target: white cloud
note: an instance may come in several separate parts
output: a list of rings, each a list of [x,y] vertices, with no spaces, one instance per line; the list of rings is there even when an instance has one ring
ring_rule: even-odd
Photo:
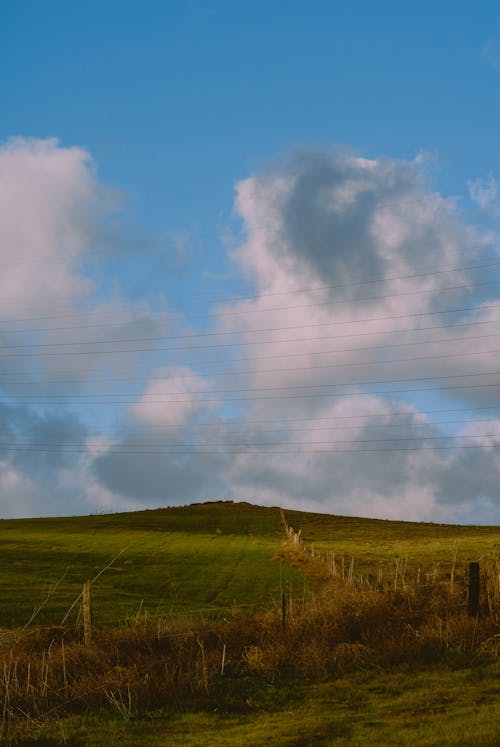
[[[0,148],[0,261],[2,268],[0,275],[0,295],[3,305],[12,302],[17,307],[37,310],[53,303],[72,303],[91,291],[91,283],[75,267],[91,244],[96,227],[96,217],[102,212],[101,201],[109,203],[110,197],[97,183],[94,177],[92,162],[87,152],[79,148],[61,148],[55,140],[38,141],[17,138],[9,141]]]
[[[211,382],[184,366],[165,366],[155,371],[140,399],[130,409],[131,415],[146,424],[169,426],[174,426],[180,429],[189,423],[195,415],[217,407],[217,401],[204,402],[204,395],[199,393],[209,391],[212,386]]]
[[[5,465],[1,488],[6,503],[24,494],[26,509],[37,513],[171,503],[226,497],[342,513],[412,519],[492,521],[498,510],[497,488],[500,466],[496,421],[458,426],[457,435],[425,416],[425,394],[414,400],[405,391],[382,394],[376,382],[387,382],[384,391],[434,386],[433,406],[451,409],[499,404],[496,337],[500,332],[497,290],[482,291],[479,284],[493,275],[465,270],[447,273],[442,269],[480,263],[480,250],[489,240],[462,220],[456,202],[427,189],[420,160],[368,159],[346,153],[302,151],[281,160],[237,184],[237,207],[247,238],[233,254],[235,266],[254,285],[253,297],[220,305],[208,329],[216,351],[218,332],[228,333],[223,342],[244,343],[236,358],[220,355],[221,374],[208,374],[194,342],[176,359],[152,350],[180,328],[166,303],[153,313],[147,297],[130,302],[117,277],[106,292],[82,272],[80,259],[109,241],[105,222],[116,206],[115,197],[100,185],[86,151],[60,147],[56,142],[11,141],[0,152],[0,198],[13,185],[3,204],[2,261],[9,265],[0,281],[21,310],[61,301],[73,312],[83,300],[96,314],[79,341],[132,352],[113,355],[57,356],[36,364],[40,382],[37,392],[61,392],[50,380],[61,376],[69,392],[124,400],[125,404],[71,415],[69,411],[14,404],[24,385],[14,380],[6,391],[11,407],[0,406],[0,457]],[[471,195],[485,208],[498,198],[494,178],[470,183]],[[74,329],[41,332],[34,324],[26,339],[45,343],[71,343]],[[4,445],[23,443],[32,450],[13,455]],[[15,364],[33,373],[33,358],[28,354]],[[119,325],[108,327],[110,306],[118,310]],[[44,454],[36,445],[45,441],[62,444]],[[3,372],[14,371],[9,356],[0,357]],[[463,307],[476,309],[444,315],[440,310]],[[63,503],[73,480],[73,484],[72,504]],[[134,354],[130,340],[139,340],[141,352]],[[52,504],[45,503],[49,484]],[[131,369],[119,380],[124,365]],[[6,348],[13,337],[3,337]]]
[[[377,384],[352,386],[356,382],[393,381],[392,389],[417,388],[434,377],[435,397],[443,397],[450,408],[495,401],[499,389],[475,388],[476,378],[456,378],[479,371],[495,371],[496,356],[490,340],[473,339],[483,321],[489,333],[500,332],[500,318],[489,303],[477,304],[475,314],[435,315],[437,309],[474,305],[476,276],[464,270],[448,275],[432,269],[472,264],[485,238],[461,220],[455,202],[425,190],[418,165],[389,159],[370,160],[342,154],[304,152],[277,163],[237,185],[237,207],[248,237],[232,257],[254,284],[254,297],[218,306],[217,328],[246,345],[246,360],[237,364],[246,371],[236,376],[215,378],[213,384],[200,380],[192,369],[165,370],[131,412],[142,420],[141,443],[150,443],[154,436],[147,426],[179,424],[186,446],[182,454],[167,450],[180,436],[164,431],[160,439],[168,453],[149,457],[147,472],[140,456],[135,456],[125,474],[118,449],[97,462],[98,475],[109,489],[151,499],[161,494],[162,487],[175,503],[180,492],[191,501],[222,494],[266,503],[352,514],[439,521],[478,520],[478,510],[489,521],[498,509],[493,488],[499,469],[490,438],[472,440],[482,448],[463,449],[465,430],[455,438],[409,403],[406,394],[370,395]],[[214,430],[198,427],[194,416],[203,408],[196,391],[235,388],[248,396],[236,430],[221,417]],[[161,406],[153,401],[168,394],[170,402]],[[477,432],[484,435],[491,426],[477,424]],[[481,479],[466,476],[480,469]],[[132,437],[127,435],[121,445],[131,445]]]
[[[91,511],[99,489],[88,465],[113,443],[113,437],[103,432],[109,425],[111,408],[76,408],[65,405],[75,396],[97,398],[103,390],[114,395],[128,391],[126,382],[113,384],[113,376],[119,377],[123,366],[129,366],[128,376],[134,376],[134,365],[141,365],[156,337],[164,336],[170,327],[170,313],[165,303],[157,303],[154,313],[147,298],[131,302],[120,288],[121,278],[91,270],[82,263],[91,257],[94,269],[113,252],[130,251],[130,243],[115,220],[122,201],[118,193],[99,182],[94,163],[85,149],[61,146],[56,140],[35,140],[15,138],[0,146],[0,396],[0,456],[4,461],[4,480],[0,494],[3,515],[13,511],[39,513]],[[130,339],[144,340],[139,352],[120,353]],[[101,487],[108,505],[112,494],[117,505],[121,497]]]
[[[269,503],[288,501],[290,505],[315,505],[331,511],[414,519],[464,515],[465,502],[474,515],[474,505],[483,500],[484,486],[497,472],[496,464],[483,465],[483,486],[477,489],[467,480],[467,488],[448,493],[452,473],[461,463],[484,462],[483,451],[461,451],[459,441],[438,440],[447,433],[439,428],[422,426],[422,416],[410,408],[404,424],[398,414],[407,407],[404,394],[375,399],[354,391],[348,382],[410,380],[407,389],[434,377],[437,396],[447,396],[448,406],[497,400],[499,388],[475,388],[475,383],[496,381],[490,377],[464,379],[459,376],[498,368],[491,343],[473,339],[482,322],[494,322],[482,328],[493,334],[500,330],[499,314],[486,303],[475,314],[432,315],[438,309],[467,307],[477,278],[466,272],[432,273],[432,269],[472,265],[484,237],[461,221],[454,201],[425,190],[418,165],[389,159],[371,160],[328,153],[302,153],[238,184],[237,206],[249,237],[233,256],[255,284],[257,298],[228,306],[236,311],[260,311],[247,317],[225,317],[225,329],[240,329],[244,339],[263,341],[250,349],[246,368],[252,370],[248,385],[282,387],[298,398],[287,401],[252,401],[248,418],[301,417],[305,422],[287,424],[286,436],[292,455],[246,453],[234,461],[231,476],[233,492],[248,491]],[[301,399],[302,388],[325,383],[344,385],[315,397]],[[269,372],[270,363],[262,358],[270,352],[283,354],[282,371]],[[276,328],[276,332],[257,335],[250,330],[257,326]],[[449,444],[454,458],[437,448]],[[423,334],[418,331],[425,326],[435,327]],[[383,346],[404,345],[384,351]],[[327,443],[331,453],[321,453]],[[324,444],[314,446],[320,435]],[[411,347],[414,340],[426,343]],[[448,326],[459,321],[463,327]]]

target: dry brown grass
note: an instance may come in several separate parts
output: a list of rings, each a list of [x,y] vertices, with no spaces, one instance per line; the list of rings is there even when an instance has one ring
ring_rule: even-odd
[[[0,636],[0,696],[2,704],[1,734],[6,740],[20,728],[62,714],[107,705],[127,719],[141,711],[161,705],[209,704],[214,683],[229,683],[233,674],[253,673],[272,678],[329,679],[360,668],[387,666],[397,662],[428,662],[446,659],[461,663],[498,657],[500,646],[500,617],[493,570],[479,619],[467,616],[465,580],[458,573],[452,583],[442,581],[433,583],[407,578],[404,590],[372,588],[366,581],[356,583],[353,578],[332,578],[301,601],[294,600],[283,632],[281,610],[276,606],[264,614],[254,615],[237,610],[223,621],[166,620],[140,617],[126,625],[94,629],[92,646],[84,647],[80,630],[63,627],[28,628],[18,635],[13,631]]]

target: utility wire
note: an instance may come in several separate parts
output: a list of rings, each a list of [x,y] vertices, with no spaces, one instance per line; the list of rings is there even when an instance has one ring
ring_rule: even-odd
[[[313,372],[319,369],[331,370],[337,368],[363,367],[376,365],[385,366],[395,363],[436,360],[445,360],[456,358],[464,359],[472,356],[500,354],[500,349],[492,349],[484,351],[472,351],[426,356],[418,356],[394,358],[374,361],[350,362],[323,364],[314,364],[310,366],[293,368],[293,372]],[[271,373],[290,372],[290,367],[285,367],[266,369],[226,370],[211,372],[210,375],[223,377],[234,376],[246,376]],[[102,383],[144,382],[145,376],[139,377],[128,377],[92,378],[91,384]],[[0,386],[37,385],[41,381],[33,380],[29,381],[16,379],[15,381],[4,380],[0,378]],[[75,382],[58,379],[43,379],[43,385],[50,385],[54,384],[72,386]],[[193,374],[174,377],[184,382],[193,379],[199,379],[200,375],[193,371]],[[156,381],[165,381],[165,376],[151,376],[146,378],[148,383]],[[9,375],[19,375],[14,372],[9,372]]]
[[[479,372],[475,373],[417,377],[394,379],[336,382],[331,382],[312,384],[297,384],[283,385],[276,387],[247,387],[232,389],[215,390],[211,389],[182,391],[170,391],[160,392],[150,395],[146,393],[141,396],[141,401],[149,401],[148,397],[188,395],[214,395],[232,393],[241,393],[245,392],[256,393],[263,391],[277,391],[330,388],[358,387],[376,385],[384,385],[422,381],[439,381],[455,379],[470,378],[480,376],[500,376],[500,370],[495,371]],[[59,394],[47,394],[42,396],[48,399],[60,398],[83,399],[96,396],[103,397],[112,396],[129,397],[129,394],[118,394],[114,392],[110,394],[79,394],[75,395]],[[16,399],[25,400],[38,399],[40,395],[18,395]],[[492,386],[500,385],[500,381]]]
[[[434,441],[479,438],[500,438],[500,432],[495,433],[473,434],[422,435],[386,438],[377,437],[377,438],[339,440],[335,439],[316,441],[292,441],[288,440],[279,442],[265,441],[252,442],[246,441],[239,443],[225,441],[221,442],[210,441],[209,447],[229,447],[237,450],[255,447],[260,448],[279,446],[330,446],[340,444],[374,443],[418,441]],[[150,448],[155,450],[150,453],[170,453],[170,449],[180,449],[204,447],[208,444],[204,442],[192,442],[190,443],[170,443],[166,445],[141,443],[142,444],[130,444],[126,446],[138,446],[143,447],[149,453]],[[79,442],[64,441],[60,442],[32,441],[25,444],[14,444],[15,448],[48,447],[55,447],[80,446]],[[0,443],[0,447],[10,448],[11,442]],[[143,453],[139,449],[136,453]]]
[[[477,412],[491,412],[500,409],[500,404],[469,408],[429,409],[417,412],[409,409],[401,410],[392,410],[388,412],[375,412],[371,411],[347,415],[338,414],[327,416],[312,416],[313,422],[349,421],[364,420],[368,418],[387,418],[388,416],[415,417],[416,415],[424,417],[452,413],[472,413],[466,422],[477,422],[471,419]],[[251,419],[243,421],[227,420],[217,422],[211,421],[205,421],[189,424],[189,427],[194,427],[218,425],[258,426],[276,422],[276,418],[271,419]],[[311,423],[311,417],[294,417],[292,418],[280,418],[280,426],[299,423]],[[148,423],[146,427],[148,431],[153,430],[163,431],[167,427],[177,427],[186,425],[185,421],[181,422],[158,425]],[[428,421],[427,425],[439,424],[439,421]],[[380,425],[374,424],[370,427],[391,427],[388,425]],[[402,427],[405,423],[397,423],[393,427]],[[463,419],[455,421],[447,421],[461,423]],[[343,428],[360,426],[343,426]],[[362,427],[367,427],[363,423]]]
[[[438,275],[455,272],[461,272],[488,269],[496,267],[500,267],[500,261],[495,261],[486,263],[474,265],[458,266],[402,275],[398,275],[360,280],[348,283],[326,284],[315,286],[308,286],[281,291],[267,292],[243,296],[236,296],[228,298],[220,298],[220,303],[236,303],[240,301],[251,300],[255,300],[263,298],[313,292],[324,291],[357,287],[361,285],[368,285],[396,280],[404,280]],[[65,307],[67,304],[60,303],[47,308]],[[0,306],[5,305],[11,305],[18,302],[3,302]],[[209,299],[199,302],[204,304],[211,300],[218,300],[215,298]],[[79,317],[81,312],[72,316]],[[191,297],[190,302],[196,302]],[[88,313],[103,313],[98,311]],[[53,318],[51,317],[37,317],[40,318]]]
[[[215,454],[221,456],[228,456],[233,454],[240,455],[244,450],[247,455],[262,453],[267,456],[272,456],[284,454],[312,454],[316,455],[327,454],[334,456],[338,454],[355,453],[353,454],[370,453],[417,452],[430,450],[434,451],[441,450],[485,449],[489,450],[500,447],[500,443],[478,444],[446,444],[432,445],[422,444],[410,447],[402,447],[392,446],[375,449],[371,448],[351,449],[339,449],[333,448],[331,442],[327,442],[329,448],[321,449],[309,449],[305,448],[295,449],[287,449],[276,451],[269,451],[269,444],[265,444],[261,453],[256,448],[250,452],[246,451],[249,447],[243,444],[240,450],[231,450],[224,446],[224,453],[217,449],[200,449],[186,448],[169,451],[140,451],[129,449],[111,450],[111,456],[130,455],[147,455],[151,456],[162,455],[184,455]],[[5,452],[17,452],[24,451],[38,453],[53,453],[45,449],[27,449],[9,445],[2,447]],[[75,450],[65,449],[63,453],[70,453],[90,455],[87,450]],[[494,436],[499,437],[500,433]]]
[[[181,350],[207,350],[225,348],[246,347],[250,345],[266,345],[302,342],[322,342],[326,340],[336,340],[354,337],[366,337],[380,334],[379,330],[373,332],[352,332],[346,335],[324,335],[320,337],[306,337],[290,338],[283,340],[255,340],[233,343],[222,343],[210,345],[184,346],[186,345],[162,348],[128,348],[124,350],[102,350],[72,351],[63,355],[67,356],[96,355],[117,355],[125,353],[142,353],[175,352]],[[369,350],[382,350],[419,345],[434,345],[448,342],[455,343],[467,340],[476,340],[499,336],[497,331],[489,334],[466,336],[458,339],[454,337],[442,338],[434,340],[414,340],[374,346],[362,346],[331,351],[331,354]],[[421,327],[417,329],[399,329],[391,330],[384,333],[427,332],[431,330],[444,329],[440,323],[429,327]],[[323,351],[303,353],[282,353],[276,356],[260,356],[261,360],[277,357],[290,357],[296,355],[324,355]],[[470,327],[470,322],[459,322],[452,324],[448,324],[446,329],[465,327]],[[40,357],[57,356],[62,354],[55,352],[46,353],[30,353],[30,357]],[[26,353],[4,353],[3,358],[26,358]],[[476,326],[487,324],[500,324],[500,319],[489,319],[479,322],[475,322]]]
[[[143,320],[156,323],[160,322],[185,321],[185,315],[173,314],[166,314],[159,316],[145,316],[104,324],[101,322],[96,324],[84,325],[80,324],[67,326],[37,327],[28,331],[44,332],[70,331],[99,328],[122,327],[126,324]],[[313,309],[333,306],[346,303],[345,299],[317,302],[313,304],[302,304],[278,307],[244,309],[240,311],[216,311],[210,313],[211,318],[243,316],[250,314],[305,309]],[[374,300],[382,300],[419,295],[428,295],[433,292],[427,288],[412,291],[408,291],[383,295],[370,296],[356,299],[357,303]],[[474,291],[479,287],[491,286],[500,284],[500,280],[488,280],[474,285],[464,284],[446,287],[438,289],[440,294],[446,291],[465,289]],[[81,318],[81,315],[74,314],[65,316],[47,317],[30,317],[18,319],[0,320],[0,326],[9,323],[36,322],[47,319]],[[196,315],[190,315],[190,319],[207,319],[207,313]],[[25,330],[15,329],[7,332],[13,335]],[[93,314],[114,313],[113,311],[97,312],[88,312]]]
[[[459,338],[439,338],[434,340],[414,341],[395,343],[386,343],[382,345],[366,346],[358,346],[351,348],[338,348],[334,350],[304,351],[289,353],[283,353],[261,356],[252,356],[252,361],[270,360],[274,359],[331,355],[348,352],[356,352],[368,350],[386,350],[390,348],[396,348],[428,344],[433,345],[451,343],[461,343],[494,337],[498,338],[498,332],[480,335],[466,336]],[[282,342],[316,341],[363,336],[378,333],[355,333],[351,335],[327,336],[320,338],[302,338],[298,340],[287,340]],[[130,366],[113,366],[113,370],[134,370],[146,368],[151,370],[151,364],[139,365]],[[82,368],[78,366],[77,374],[88,373],[101,370],[101,368]],[[8,376],[22,376],[32,372],[22,371],[8,371]],[[365,365],[364,362],[331,364],[335,366],[356,366]],[[441,325],[411,330],[412,331],[424,331],[438,329],[442,329]],[[203,365],[220,364],[220,358],[206,361],[202,361]],[[194,350],[190,347],[183,348],[160,348],[156,351],[173,350]],[[231,362],[248,361],[246,357],[231,358]],[[485,324],[500,323],[500,320],[491,320],[476,323]],[[471,355],[476,353],[456,353],[449,356]],[[65,370],[60,373],[75,373],[75,369]],[[470,326],[461,324],[447,325],[453,327]],[[420,356],[413,359],[417,360],[426,358],[429,356]],[[412,360],[412,358],[396,359],[392,362],[400,360]],[[133,349],[133,351],[118,351],[121,352],[141,352]],[[50,383],[59,383],[58,379]],[[405,332],[407,330],[396,330]]]
[[[350,397],[373,396],[384,396],[390,394],[398,394],[417,393],[436,390],[434,386],[405,389],[362,391],[351,393],[336,393],[320,392],[296,394],[274,394],[270,396],[253,396],[214,398],[205,398],[197,402],[201,405],[210,404],[219,405],[229,402],[237,402],[284,399],[298,399],[333,396],[338,399]],[[29,404],[45,405],[66,404],[71,406],[80,405],[136,405],[142,403],[136,399],[126,400],[99,400],[87,401],[77,400],[69,402],[67,398],[61,397],[58,401],[47,402],[42,399],[32,400],[25,400]],[[488,384],[464,384],[447,386],[446,391],[465,389],[495,388],[500,386],[500,382]],[[192,398],[188,399],[146,399],[143,404],[192,404]],[[19,401],[24,402],[21,396]]]
[[[245,330],[237,330],[225,332],[214,332],[172,336],[131,338],[125,338],[112,340],[35,344],[28,344],[4,346],[5,350],[30,349],[35,348],[35,355],[49,356],[60,354],[56,352],[38,352],[40,348],[51,347],[80,347],[84,345],[111,344],[137,342],[185,340],[229,335],[288,331],[292,330],[355,324],[402,319],[417,318],[470,311],[477,311],[494,310],[500,307],[500,303],[475,307],[466,307],[428,312],[417,312],[409,314],[336,321]],[[275,341],[257,340],[228,343],[221,343],[185,348],[191,350],[213,347],[244,346],[254,344],[275,344],[279,342],[295,342],[300,340],[290,340]],[[112,354],[134,352],[152,352],[155,348],[141,348],[139,349],[113,350],[69,351],[68,355],[104,354]],[[340,337],[352,337],[381,334],[380,330],[375,331],[317,338],[304,338],[309,341],[327,339],[336,339]],[[464,322],[449,324],[445,328],[465,326],[470,326],[472,322],[476,325],[483,324],[500,323],[500,320],[471,320]],[[383,333],[424,331],[428,329],[443,329],[442,325],[404,330],[384,330]],[[23,353],[14,353],[6,352],[2,356],[23,356]],[[156,350],[176,350],[184,348],[172,347],[166,348],[156,348]]]

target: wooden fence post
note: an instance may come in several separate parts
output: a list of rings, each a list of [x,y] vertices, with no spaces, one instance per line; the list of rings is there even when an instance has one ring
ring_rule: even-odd
[[[286,631],[286,618],[287,614],[286,603],[286,595],[284,591],[282,591],[281,598],[281,614],[282,632],[285,633]]]
[[[91,583],[87,580],[83,586],[83,611],[84,633],[84,642],[86,647],[90,647],[92,642],[92,623],[91,600],[91,592],[90,594]]]
[[[468,590],[468,612],[470,617],[477,617],[479,613],[480,589],[480,568],[478,562],[470,562],[469,565]]]

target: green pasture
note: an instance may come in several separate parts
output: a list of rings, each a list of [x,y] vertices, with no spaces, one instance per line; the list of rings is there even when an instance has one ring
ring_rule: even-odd
[[[275,602],[282,587],[302,591],[305,578],[276,559],[284,536],[279,509],[255,506],[245,503],[216,502],[138,512],[80,517],[8,520],[0,520],[0,626],[17,626],[26,624],[35,610],[37,623],[60,623],[79,595],[84,581],[99,576],[93,585],[93,609],[95,622],[117,622],[138,614],[163,615],[208,615],[220,613],[234,606],[267,607]],[[376,574],[382,564],[389,575],[396,562],[407,563],[409,569],[439,567],[439,573],[449,572],[456,553],[458,573],[471,560],[496,558],[500,551],[500,527],[462,526],[376,520],[286,510],[288,524],[301,531],[305,543],[323,554],[334,553],[338,567],[343,560],[346,570],[354,557],[354,572]],[[68,619],[74,622],[80,608],[76,602]]]
[[[393,572],[397,561],[401,568],[406,563],[409,571],[437,569],[439,575],[449,574],[454,560],[458,571],[463,570],[470,561],[485,562],[500,558],[500,526],[467,526],[357,518],[287,510],[285,514],[289,525],[297,531],[301,529],[301,536],[306,544],[322,555],[331,556],[334,552],[336,565],[340,567],[343,558],[346,571],[354,558],[354,574],[376,574],[381,566],[386,575]]]
[[[425,668],[401,667],[391,671],[361,672],[325,684],[264,682],[256,683],[229,682],[222,693],[233,692],[232,698],[219,694],[203,709],[152,712],[140,715],[102,712],[64,718],[40,729],[33,728],[29,737],[16,744],[31,745],[65,745],[93,747],[127,745],[131,747],[352,747],[371,745],[411,747],[496,747],[500,742],[500,668],[498,664],[454,670],[442,666]]]
[[[279,594],[281,584],[299,583],[299,575],[275,559],[282,540],[279,511],[275,509],[252,507],[247,504],[214,503],[122,514],[80,517],[0,521],[0,583],[2,591],[0,609],[0,626],[17,626],[26,624],[36,609],[43,605],[36,617],[38,623],[60,623],[79,594],[85,579],[93,579],[106,568],[92,586],[94,618],[96,622],[120,621],[137,614],[164,615],[190,615],[219,613],[235,605],[270,606]],[[76,603],[69,618],[72,622],[81,607]]]

